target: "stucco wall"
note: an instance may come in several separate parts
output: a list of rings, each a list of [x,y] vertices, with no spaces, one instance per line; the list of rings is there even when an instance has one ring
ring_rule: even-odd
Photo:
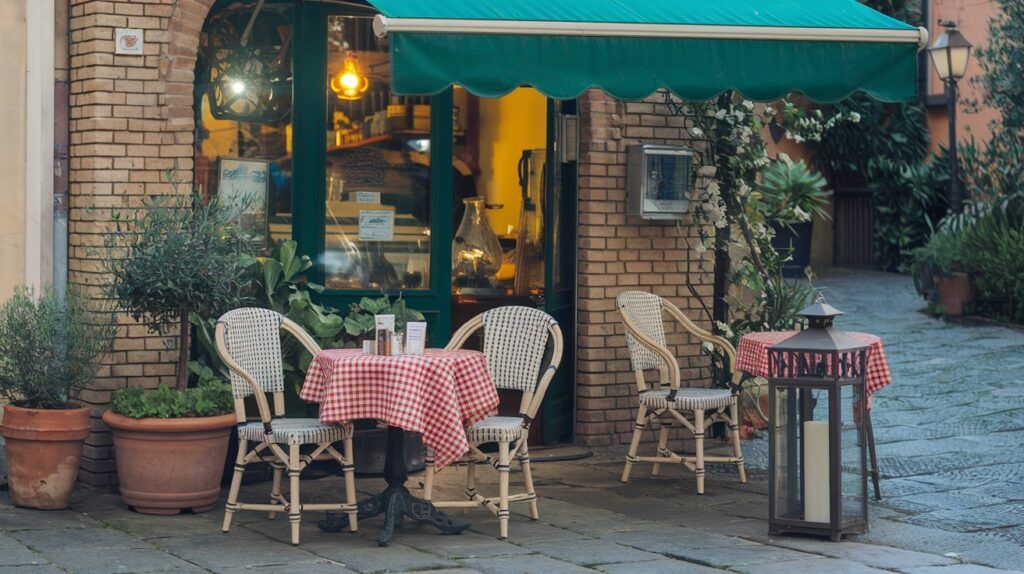
[[[0,300],[6,299],[16,286],[24,282],[25,222],[25,131],[26,26],[25,0],[0,0],[0,52],[3,56],[0,60],[0,120],[0,154],[5,164],[0,193],[0,253]]]

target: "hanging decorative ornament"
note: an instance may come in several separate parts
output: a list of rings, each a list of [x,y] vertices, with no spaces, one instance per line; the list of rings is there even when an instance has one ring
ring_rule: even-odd
[[[281,120],[290,111],[291,89],[290,53],[291,23],[287,16],[274,11],[263,11],[264,0],[260,0],[251,11],[243,6],[222,11],[212,20],[204,34],[200,58],[201,73],[206,76],[206,90],[211,114],[216,119],[246,122],[271,123]]]
[[[335,92],[338,98],[344,100],[359,100],[369,87],[369,80],[362,72],[359,67],[357,55],[351,51],[347,51],[345,57],[343,68],[338,74],[331,78],[330,85],[331,89]]]

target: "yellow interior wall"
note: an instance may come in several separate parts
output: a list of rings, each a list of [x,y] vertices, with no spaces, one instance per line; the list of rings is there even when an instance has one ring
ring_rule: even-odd
[[[480,174],[477,180],[477,192],[484,196],[488,204],[504,204],[502,209],[488,210],[492,227],[498,235],[506,235],[510,225],[517,229],[520,213],[520,192],[517,170],[518,163],[524,149],[544,148],[546,143],[546,97],[531,88],[521,88],[499,99],[483,98],[479,99],[479,122],[478,137]]]

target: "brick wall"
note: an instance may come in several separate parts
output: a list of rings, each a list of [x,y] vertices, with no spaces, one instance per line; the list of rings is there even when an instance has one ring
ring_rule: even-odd
[[[192,103],[193,72],[201,27],[212,0],[70,0],[70,167],[69,282],[98,298],[106,297],[104,286],[109,280],[102,263],[108,258],[103,248],[103,233],[109,229],[111,210],[138,208],[143,196],[176,193],[176,189],[166,181],[165,171],[177,169],[176,179],[191,182],[194,126]],[[152,387],[162,382],[173,383],[175,349],[172,340],[151,333],[126,317],[120,317],[120,335],[97,378],[80,396],[81,403],[93,407],[95,433],[86,442],[80,479],[90,484],[108,484],[115,480],[109,433],[99,420],[113,390],[130,386]],[[115,29],[121,27],[144,29],[144,54],[135,56],[114,55]]]
[[[630,365],[622,326],[615,310],[614,298],[620,291],[637,289],[649,291],[668,298],[705,329],[711,327],[699,300],[691,294],[688,283],[710,308],[712,299],[712,259],[690,251],[699,231],[688,218],[680,224],[648,221],[626,215],[626,146],[639,143],[690,144],[686,117],[672,115],[660,93],[640,102],[619,102],[594,89],[579,98],[581,153],[579,165],[579,215],[577,441],[587,445],[627,444],[632,434],[637,408],[637,386]],[[669,341],[679,359],[684,385],[706,386],[709,374],[706,362],[694,338],[669,331]],[[653,433],[647,433],[646,440],[653,439]]]

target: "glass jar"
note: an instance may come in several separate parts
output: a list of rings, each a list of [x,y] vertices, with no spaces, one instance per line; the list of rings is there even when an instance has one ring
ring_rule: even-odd
[[[494,288],[496,275],[501,264],[503,253],[498,239],[492,228],[484,211],[484,199],[480,197],[471,197],[463,200],[465,212],[452,243],[452,268],[453,284],[457,289],[474,288]]]

